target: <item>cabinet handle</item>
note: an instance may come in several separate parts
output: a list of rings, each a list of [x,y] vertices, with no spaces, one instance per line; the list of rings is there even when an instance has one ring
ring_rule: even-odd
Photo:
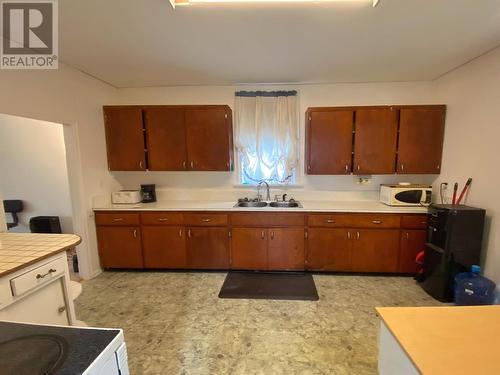
[[[209,222],[212,220],[209,218],[204,218],[200,220],[203,222]]]
[[[137,238],[137,230],[135,229],[134,228],[133,233],[134,238]]]
[[[265,237],[265,232],[263,231],[261,231],[261,239],[264,239]]]
[[[123,220],[123,218],[113,218],[113,221],[118,222],[124,221]]]
[[[401,164],[400,167],[401,171],[404,171],[404,164]]]
[[[326,222],[327,223],[332,224],[330,223],[334,223],[334,220],[332,219],[327,219]]]
[[[309,171],[311,170],[311,166],[309,164],[307,167],[308,172]]]
[[[62,312],[66,311],[66,306],[62,306],[58,308],[58,313],[64,313]]]
[[[232,233],[229,229],[228,234],[228,238],[232,238]]]
[[[194,161],[191,161],[190,164],[191,169],[195,168],[194,167]]]
[[[345,166],[345,171],[348,172],[349,170],[349,166],[347,163]]]
[[[178,234],[181,239],[182,237],[182,229],[179,229]]]
[[[158,221],[163,222],[165,222],[169,220],[168,218],[159,218]]]
[[[139,168],[142,169],[143,169],[143,163],[141,160],[139,163]]]
[[[375,224],[380,224],[383,222],[380,220],[373,220],[372,223]]]
[[[188,238],[191,238],[191,231],[192,230],[188,229]]]
[[[360,165],[358,163],[357,168],[358,172],[360,169]]]
[[[409,240],[409,234],[410,233],[406,232],[406,239]]]
[[[186,161],[183,161],[182,164],[184,171],[187,167],[187,165]]]
[[[58,270],[50,268],[52,269],[49,269],[47,273],[43,274],[38,274],[36,275],[36,279],[42,279],[46,277],[47,276],[51,275],[53,273],[58,272],[56,271]]]
[[[271,238],[273,241],[274,237],[274,231],[271,231]]]
[[[358,231],[357,230],[356,235],[357,240],[361,239],[360,238],[360,232]]]
[[[306,230],[304,234],[306,240],[307,238],[308,240],[308,231]]]
[[[351,234],[349,230],[347,233],[347,237],[350,241],[351,237]]]

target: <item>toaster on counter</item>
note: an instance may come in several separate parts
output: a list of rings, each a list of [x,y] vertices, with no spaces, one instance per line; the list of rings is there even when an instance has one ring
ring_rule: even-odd
[[[140,191],[138,190],[121,190],[117,192],[112,192],[111,200],[113,204],[131,204],[138,203],[142,201],[142,196]]]

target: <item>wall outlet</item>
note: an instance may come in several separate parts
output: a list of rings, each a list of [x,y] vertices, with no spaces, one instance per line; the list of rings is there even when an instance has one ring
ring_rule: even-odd
[[[372,181],[371,177],[359,177],[357,181],[358,184],[363,185],[370,185],[371,183],[371,179]]]

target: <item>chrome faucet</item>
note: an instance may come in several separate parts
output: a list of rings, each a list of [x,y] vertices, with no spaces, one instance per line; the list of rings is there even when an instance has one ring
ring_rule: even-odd
[[[262,180],[258,183],[257,188],[257,196],[260,202],[261,198],[260,189],[262,184],[265,184],[266,186],[266,201],[271,201],[270,189],[269,185],[266,181]]]

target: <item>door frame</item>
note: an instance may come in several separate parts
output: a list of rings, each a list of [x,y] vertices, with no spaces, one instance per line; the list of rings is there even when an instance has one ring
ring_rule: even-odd
[[[83,279],[90,279],[102,272],[101,267],[93,268],[92,263],[93,258],[91,245],[89,242],[89,223],[93,216],[89,215],[86,208],[82,170],[81,154],[79,140],[78,123],[63,123],[50,120],[33,117],[18,113],[1,112],[6,115],[48,122],[58,125],[62,125],[66,158],[66,171],[68,179],[72,217],[73,232],[82,238],[82,242],[76,248],[79,266],[79,276]],[[0,204],[0,232],[7,232],[5,215],[3,205],[4,204]],[[0,202],[3,202],[2,198],[0,197]]]

